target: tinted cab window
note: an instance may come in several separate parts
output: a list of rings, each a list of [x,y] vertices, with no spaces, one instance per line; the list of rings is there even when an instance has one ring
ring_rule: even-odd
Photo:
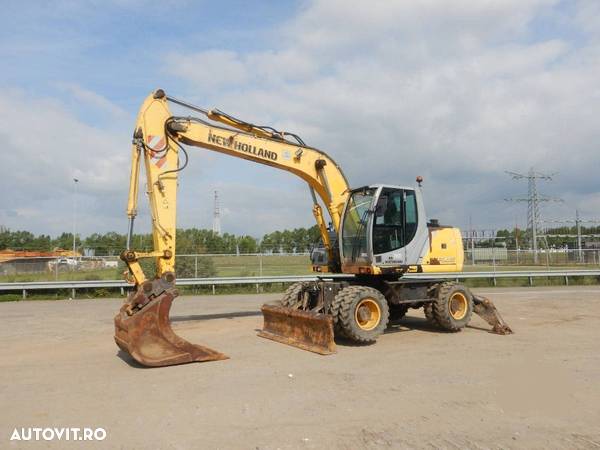
[[[386,253],[406,246],[414,237],[416,233],[418,220],[416,198],[415,192],[411,190],[396,189],[384,188],[378,199],[375,211],[375,219],[373,223],[373,252],[376,254]]]

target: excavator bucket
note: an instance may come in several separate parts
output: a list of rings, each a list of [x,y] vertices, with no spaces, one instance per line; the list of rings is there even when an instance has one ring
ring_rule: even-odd
[[[119,348],[128,354],[140,364],[153,367],[174,365],[195,362],[201,362],[228,359],[227,356],[204,346],[192,344],[174,333],[171,327],[169,319],[169,312],[173,301],[177,294],[176,289],[169,289],[150,299],[140,290],[136,293],[132,293],[130,299],[120,310],[114,319],[115,327],[115,341]]]
[[[257,334],[259,336],[323,355],[328,355],[336,352],[336,345],[334,341],[333,321],[332,317],[328,315],[285,307],[265,304],[261,309],[264,321],[263,329]]]
[[[495,306],[491,300],[482,296],[474,295],[473,298],[474,307],[473,311],[485,320],[489,324],[493,327],[492,332],[501,335],[513,334],[513,331],[503,319]]]

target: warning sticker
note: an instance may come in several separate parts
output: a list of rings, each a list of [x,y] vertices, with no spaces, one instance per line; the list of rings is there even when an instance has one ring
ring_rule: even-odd
[[[152,159],[154,164],[159,168],[164,168],[166,161],[166,153],[163,151],[166,150],[166,144],[165,140],[163,136],[159,136],[147,135],[147,147],[149,148]]]

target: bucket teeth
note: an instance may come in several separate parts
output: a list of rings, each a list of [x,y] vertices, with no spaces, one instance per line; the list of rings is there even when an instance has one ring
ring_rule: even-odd
[[[119,348],[128,354],[140,364],[153,367],[228,359],[226,355],[200,345],[192,344],[174,333],[171,327],[169,316],[171,305],[176,295],[175,289],[169,289],[148,302],[139,310],[132,309],[132,301],[124,305],[114,319],[115,327],[115,341]],[[139,292],[132,296],[139,297]]]
[[[257,334],[259,336],[323,355],[328,355],[336,352],[336,346],[334,341],[333,320],[331,316],[323,314],[288,308],[280,306],[264,304],[261,309],[264,321],[263,329]]]

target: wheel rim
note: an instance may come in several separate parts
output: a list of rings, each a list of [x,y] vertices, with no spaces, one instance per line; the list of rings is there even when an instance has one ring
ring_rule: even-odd
[[[381,319],[381,310],[379,304],[374,300],[370,298],[367,298],[360,301],[355,310],[355,320],[357,324],[362,330],[368,331],[377,327]]]
[[[459,292],[455,292],[449,299],[449,312],[453,319],[457,320],[461,320],[466,316],[468,309],[468,302],[467,298],[463,293]]]

